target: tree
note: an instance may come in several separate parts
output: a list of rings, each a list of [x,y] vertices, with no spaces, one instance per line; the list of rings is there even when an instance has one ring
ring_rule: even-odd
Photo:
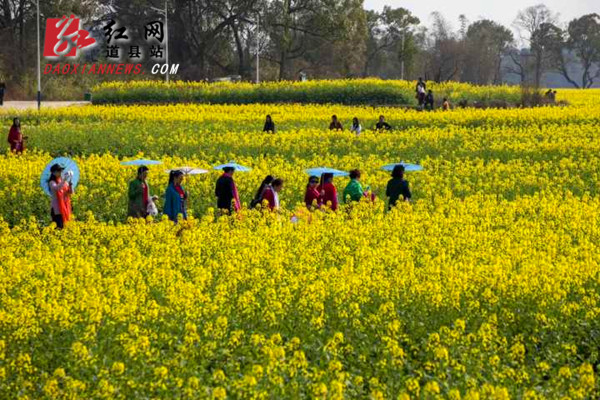
[[[581,80],[581,88],[588,88],[592,86],[595,79],[600,78],[600,47],[600,16],[594,13],[585,15],[570,22],[567,30],[568,38],[566,42],[568,50],[572,52],[578,59],[583,69]],[[569,82],[573,83],[571,79],[566,75],[566,68],[561,71],[565,77]],[[574,87],[580,87],[576,83]],[[595,73],[593,70],[595,65]]]
[[[437,82],[441,82],[460,78],[464,55],[464,43],[453,30],[449,22],[438,12],[432,13],[433,21],[432,29],[422,34],[424,39],[421,45],[424,47],[425,71],[425,77],[433,80]]]
[[[378,57],[387,52],[396,52],[400,65],[400,78],[404,79],[404,68],[410,61],[412,53],[410,43],[411,45],[412,28],[420,23],[419,19],[411,14],[411,12],[403,8],[392,9],[390,6],[385,6],[382,12],[378,13],[374,11],[367,11],[367,29],[368,33],[367,46],[367,54],[364,65],[363,72],[363,77],[369,74],[371,65],[377,61]]]
[[[266,22],[269,33],[270,43],[266,57],[272,62],[278,64],[279,68],[278,79],[288,79],[295,75],[290,72],[293,61],[303,59],[308,53],[313,54],[328,43],[332,43],[343,38],[347,34],[345,22],[339,15],[344,15],[346,2],[339,0],[274,0],[269,5]],[[357,6],[355,1],[352,5]],[[359,3],[362,9],[362,2]]]
[[[465,36],[466,45],[465,64],[461,80],[483,85],[486,84],[496,84],[500,83],[501,77],[501,65],[503,56],[507,53],[510,45],[514,39],[511,31],[501,25],[489,20],[481,20],[475,22],[468,26]]]
[[[530,44],[532,63],[527,63],[528,66],[526,70],[533,69],[533,83],[535,87],[539,87],[543,73],[548,66],[551,56],[547,51],[549,48],[547,39],[547,35],[552,35],[556,33],[554,29],[550,29],[551,25],[555,27],[558,20],[557,15],[551,11],[548,7],[542,4],[538,4],[527,8],[519,12],[513,24],[518,30],[522,40]]]

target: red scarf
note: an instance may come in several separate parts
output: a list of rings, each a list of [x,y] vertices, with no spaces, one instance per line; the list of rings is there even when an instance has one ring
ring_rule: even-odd
[[[143,202],[144,208],[145,210],[148,206],[149,200],[149,196],[148,185],[144,182],[142,182],[143,194]]]
[[[70,220],[71,213],[70,190],[70,184],[66,183],[61,189],[56,192],[60,213],[65,223]],[[62,180],[61,178],[57,178],[57,184],[60,184]]]
[[[231,173],[224,173],[224,176],[228,176],[228,177],[232,178],[232,189],[234,200],[234,207],[235,211],[239,211],[241,207],[240,199],[236,185]]]

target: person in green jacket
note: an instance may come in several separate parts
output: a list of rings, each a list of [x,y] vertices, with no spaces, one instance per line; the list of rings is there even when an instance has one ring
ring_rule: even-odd
[[[344,202],[347,203],[351,201],[360,201],[363,196],[364,198],[365,193],[360,182],[361,172],[357,169],[350,171],[350,181],[344,190],[343,194]]]
[[[128,216],[136,218],[144,218],[148,216],[148,203],[153,200],[150,196],[149,191],[150,190],[147,182],[148,170],[147,166],[139,166],[136,179],[130,182],[128,193],[129,204],[128,209]]]

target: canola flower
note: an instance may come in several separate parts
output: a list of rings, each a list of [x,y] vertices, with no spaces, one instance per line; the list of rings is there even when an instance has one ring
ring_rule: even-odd
[[[38,127],[24,114],[24,129],[31,139],[25,155],[0,154],[0,398],[42,399],[251,398],[496,399],[593,399],[599,397],[600,265],[600,138],[597,131],[600,102],[595,91],[572,92],[571,106],[517,110],[458,110],[428,113],[359,106],[258,105],[95,106],[42,111]],[[250,173],[234,175],[243,201],[247,203],[265,174],[272,173],[285,179],[281,213],[243,209],[238,217],[215,217],[212,193],[218,172],[187,179],[193,217],[176,225],[166,220],[125,220],[127,183],[136,172],[118,163],[128,157],[157,157],[166,164],[150,169],[152,194],[161,194],[167,179],[164,169],[187,164],[205,168],[232,159],[254,168]],[[364,182],[381,195],[389,175],[379,167],[400,160],[422,163],[425,171],[407,174],[415,200],[388,212],[382,200],[357,204],[337,212],[309,213],[300,204],[307,177],[302,169],[325,164],[341,169],[361,168]],[[39,173],[53,155],[74,155],[83,176],[73,201],[77,219],[60,232],[48,224],[49,203],[39,187]],[[356,114],[363,122],[382,113],[399,129],[391,132],[329,132],[325,125],[333,112],[347,121]],[[259,132],[265,113],[273,113],[280,128],[275,136]],[[5,122],[13,113],[0,110]],[[348,181],[336,178],[339,190]]]
[[[232,83],[211,83],[176,81],[168,83],[156,80],[134,81],[123,82],[119,81],[105,82],[92,88],[94,104],[127,103],[170,103],[183,102],[221,104],[284,103],[338,104],[353,105],[359,104],[408,105],[416,105],[415,92],[416,81],[370,79],[290,81],[253,83],[242,82]],[[456,82],[427,82],[428,89],[432,89],[439,100],[445,98],[454,103],[466,100],[471,104],[481,103],[499,107],[518,104],[521,97],[521,90],[519,86],[481,86]],[[559,96],[557,100],[568,100],[570,104],[585,105],[592,99],[596,102],[600,99],[596,90],[559,89]]]
[[[597,345],[591,332],[598,328],[600,313],[598,285],[600,201],[590,197],[540,195],[500,202],[493,196],[474,195],[462,201],[439,203],[433,210],[424,203],[405,204],[390,214],[365,202],[348,213],[301,214],[298,224],[287,223],[289,215],[246,213],[242,219],[202,217],[175,226],[167,220],[157,224],[140,221],[118,225],[96,221],[90,213],[60,232],[30,220],[11,229],[5,223],[0,226],[2,307],[0,312],[2,397],[56,398],[220,397],[368,397],[520,398],[597,397]]]

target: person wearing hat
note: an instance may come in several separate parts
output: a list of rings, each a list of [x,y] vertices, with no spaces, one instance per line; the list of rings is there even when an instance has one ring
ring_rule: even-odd
[[[148,209],[150,202],[155,202],[158,198],[155,196],[150,196],[149,192],[150,190],[147,181],[148,171],[148,167],[144,166],[140,166],[137,171],[137,177],[130,182],[128,192],[129,205],[128,206],[128,216],[136,218],[145,218],[148,214]]]
[[[59,164],[55,164],[51,166],[51,174],[48,183],[51,196],[51,219],[56,224],[57,228],[62,229],[66,223],[70,220],[72,210],[71,209],[71,203],[70,199],[72,192],[71,180],[73,176],[71,171],[66,172],[63,177],[63,172],[64,168]]]
[[[223,168],[223,174],[217,179],[215,187],[215,195],[217,198],[217,207],[221,212],[230,214],[234,211],[239,211],[240,207],[240,201],[238,192],[233,177],[235,169],[229,166]]]
[[[187,200],[188,196],[182,185],[184,175],[182,171],[177,170],[171,171],[169,179],[169,184],[166,191],[165,198],[164,213],[168,216],[171,221],[176,222],[178,221],[178,216],[181,215],[183,219],[187,219]]]

